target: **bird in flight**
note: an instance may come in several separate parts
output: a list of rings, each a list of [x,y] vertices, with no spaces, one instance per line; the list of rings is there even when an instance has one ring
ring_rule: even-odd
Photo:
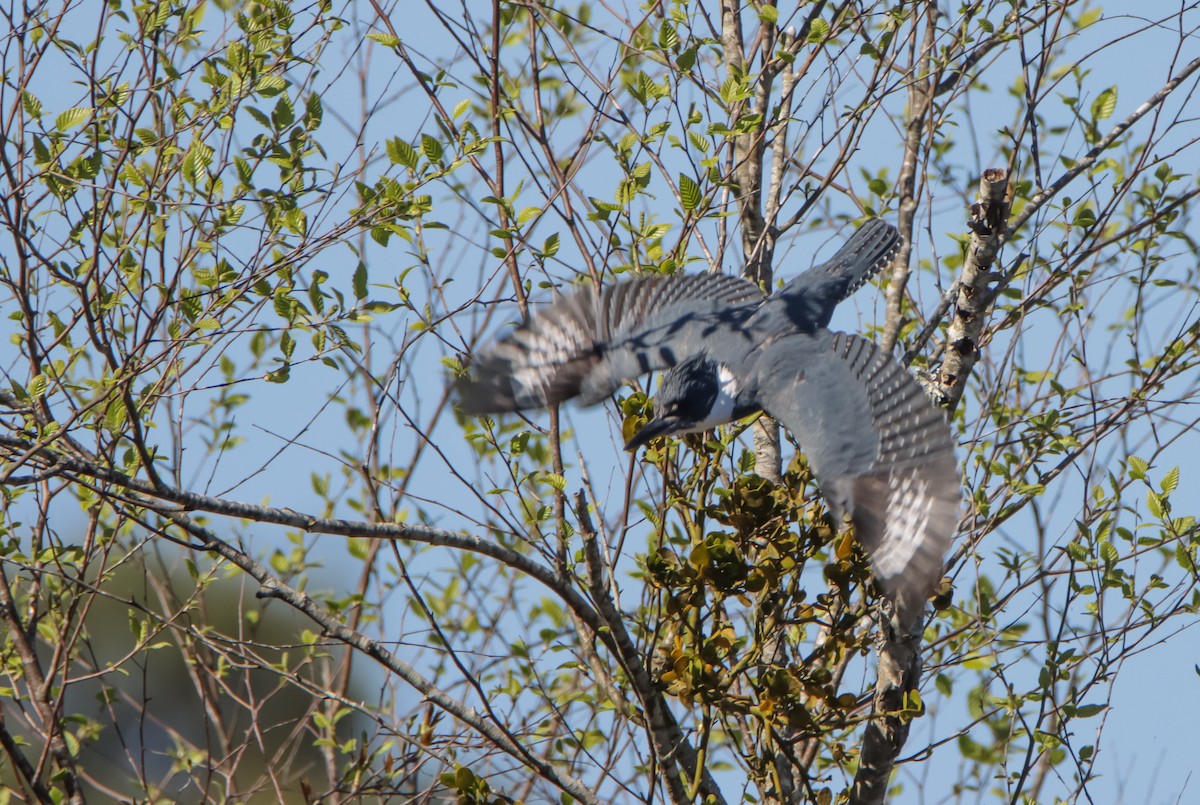
[[[632,451],[656,437],[706,430],[765,410],[791,432],[806,455],[826,501],[838,519],[848,515],[870,559],[875,577],[892,597],[901,627],[908,628],[923,614],[925,602],[940,583],[944,558],[957,525],[962,491],[947,419],[903,366],[866,338],[827,330],[834,308],[889,263],[900,242],[898,231],[877,218],[864,224],[831,259],[803,273],[768,298],[749,280],[714,273],[637,278],[597,289],[589,285],[542,308],[473,362],[468,374],[456,382],[462,411],[487,414],[548,407],[578,397],[585,406],[603,401],[627,380],[652,371],[667,370],[655,399],[655,416],[625,446]]]

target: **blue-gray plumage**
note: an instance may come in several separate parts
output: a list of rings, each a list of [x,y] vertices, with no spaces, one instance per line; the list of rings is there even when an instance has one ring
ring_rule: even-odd
[[[656,416],[626,446],[633,450],[658,436],[704,430],[765,410],[791,431],[806,454],[828,503],[838,516],[850,515],[881,584],[894,596],[898,618],[906,626],[915,621],[941,577],[943,559],[956,529],[961,492],[949,429],[943,416],[903,367],[865,338],[828,331],[833,308],[889,262],[900,240],[894,227],[878,219],[864,224],[832,259],[806,272],[767,299],[747,280],[714,274],[643,278],[616,284],[598,292],[589,286],[546,307],[474,363],[471,376],[457,383],[462,409],[470,413],[490,413],[548,406],[579,396],[586,405],[601,401],[626,380],[653,370],[668,369],[655,400]]]

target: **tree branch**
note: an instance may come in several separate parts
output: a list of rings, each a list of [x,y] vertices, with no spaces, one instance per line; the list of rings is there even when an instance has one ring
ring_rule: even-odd
[[[597,542],[597,535],[589,514],[585,494],[581,491],[576,494],[575,509],[580,528],[588,572],[589,590],[601,615],[606,621],[618,655],[646,712],[648,729],[666,776],[668,788],[673,802],[682,803],[691,801],[676,763],[680,762],[689,778],[700,781],[699,792],[705,801],[718,805],[726,801],[708,769],[701,766],[697,753],[684,736],[662,693],[656,687],[645,667],[637,648],[625,627],[624,620],[613,604]]]
[[[63,719],[52,699],[54,689],[59,687],[44,671],[30,632],[21,622],[6,574],[0,571],[0,618],[5,624],[10,637],[8,641],[20,663],[28,691],[28,697],[43,725],[46,744],[58,770],[51,776],[61,787],[71,805],[83,805],[84,800],[73,758],[63,737]],[[36,792],[44,791],[39,775],[28,762],[22,763],[24,756],[15,745],[9,751],[15,767],[22,772],[27,784]],[[7,729],[2,732],[7,737]]]
[[[1000,240],[1000,245],[1010,239],[1049,201],[1080,175],[1091,169],[1102,154],[1123,134],[1136,123],[1164,102],[1169,95],[1200,68],[1200,56],[1189,63],[1132,113],[1119,123],[1077,162],[1053,183],[1048,187],[1038,191],[1012,220]]]
[[[927,11],[925,35],[921,44],[915,73],[909,85],[908,114],[904,151],[897,184],[900,200],[897,225],[902,237],[900,248],[892,263],[892,272],[886,291],[886,317],[881,346],[887,353],[894,347],[902,322],[902,307],[905,289],[911,273],[911,261],[914,227],[919,193],[917,181],[927,123],[931,113],[935,89],[932,85],[935,79],[930,74],[930,65],[935,43],[937,11],[932,7]]]
[[[972,232],[960,279],[957,284],[958,292],[954,312],[947,328],[945,359],[933,378],[935,402],[951,412],[960,401],[972,369],[979,357],[979,346],[987,320],[987,312],[995,298],[996,290],[988,286],[995,276],[991,270],[1004,235],[1009,213],[1009,205],[1006,200],[1008,173],[1000,167],[985,170],[980,180],[977,202],[971,206],[968,225]]]
[[[766,293],[770,293],[773,281],[773,258],[775,246],[775,234],[763,214],[762,203],[766,99],[770,93],[770,75],[765,70],[757,82],[756,93],[763,119],[753,130],[733,136],[733,176],[737,189],[736,200],[744,261],[742,275],[758,285]],[[739,4],[724,0],[721,7],[722,32],[721,37],[728,74],[731,80],[746,80],[746,66]],[[757,473],[775,483],[780,483],[782,469],[779,427],[773,419],[764,415],[753,426]],[[731,127],[736,130],[745,102],[736,100],[727,109]]]
[[[891,624],[885,624],[879,632],[877,682],[873,698],[873,715],[865,730],[859,765],[849,797],[850,805],[882,805],[886,800],[888,785],[896,760],[907,739],[913,714],[906,706],[906,696],[919,685],[922,666],[920,648],[923,619],[919,619],[910,632],[899,634],[892,628],[895,624],[894,618]]]

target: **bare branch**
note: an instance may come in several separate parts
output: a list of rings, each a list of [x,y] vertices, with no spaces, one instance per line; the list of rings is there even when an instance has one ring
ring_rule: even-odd
[[[989,286],[994,277],[992,270],[1009,216],[1009,206],[1006,200],[1008,177],[1006,170],[994,167],[984,172],[980,182],[977,201],[971,208],[970,228],[972,232],[960,279],[957,284],[957,299],[954,313],[947,331],[947,346],[945,359],[935,377],[937,403],[952,411],[960,400],[973,367],[979,356],[979,347],[987,322],[987,314],[996,293]]]
[[[610,596],[607,578],[600,555],[595,530],[589,514],[585,494],[581,491],[576,495],[575,508],[580,528],[589,576],[589,588],[598,610],[607,623],[622,664],[630,674],[631,681],[646,713],[647,724],[654,742],[659,761],[663,766],[673,803],[685,803],[693,799],[679,773],[679,764],[690,779],[700,781],[699,792],[705,801],[721,803],[725,801],[709,770],[702,764],[694,749],[684,736],[662,693],[656,688],[625,626],[624,620],[613,604]]]

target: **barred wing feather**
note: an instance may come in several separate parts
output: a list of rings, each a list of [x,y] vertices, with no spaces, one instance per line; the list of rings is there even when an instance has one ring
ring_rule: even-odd
[[[640,373],[673,366],[685,357],[689,349],[701,348],[690,329],[744,319],[760,304],[763,295],[753,283],[736,277],[708,274],[644,277],[607,286],[598,293],[589,285],[546,305],[475,361],[468,376],[457,383],[461,407],[468,413],[492,413],[544,407],[582,395],[584,404],[595,403],[614,391],[620,383]],[[670,336],[684,336],[682,341],[671,341]]]
[[[763,394],[763,408],[782,422],[796,437],[815,472],[825,498],[836,513],[849,514],[881,585],[894,596],[902,624],[909,625],[922,613],[926,598],[937,588],[958,521],[961,489],[950,431],[942,411],[933,406],[916,380],[896,361],[865,338],[837,333],[823,333],[816,337],[794,336],[775,342],[764,356],[759,373],[775,373],[775,381],[765,385],[774,391]],[[796,382],[780,382],[783,377],[794,378]]]

